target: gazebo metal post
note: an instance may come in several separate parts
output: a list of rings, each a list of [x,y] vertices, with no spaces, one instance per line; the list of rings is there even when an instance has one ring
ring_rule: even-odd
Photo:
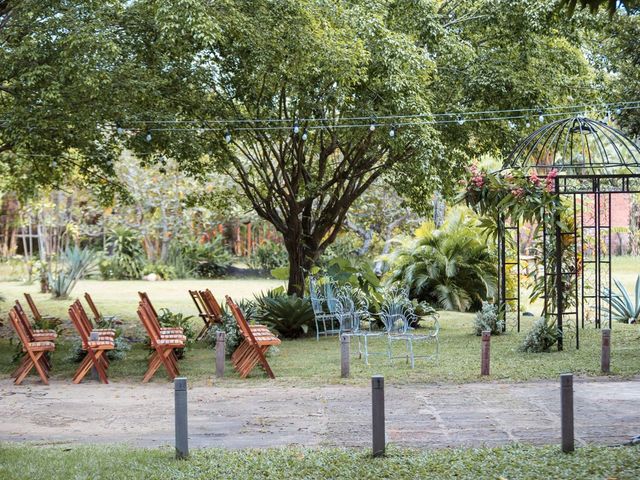
[[[557,343],[559,352],[563,350],[563,296],[562,245],[562,230],[559,224],[560,220],[557,210],[553,212],[553,216],[555,227],[555,277],[556,299],[556,312],[558,335]],[[560,204],[560,190],[559,177],[554,178],[555,186],[556,202]]]
[[[505,220],[504,215],[500,214],[497,219],[498,225],[498,236],[497,240],[499,269],[498,270],[498,305],[500,310],[504,316],[504,320],[502,330],[504,333],[506,330],[507,317],[506,286],[506,241]]]

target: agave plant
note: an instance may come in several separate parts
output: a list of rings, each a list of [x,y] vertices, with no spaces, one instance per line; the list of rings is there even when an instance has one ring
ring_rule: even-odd
[[[314,322],[314,313],[310,302],[308,298],[301,298],[294,295],[289,296],[280,288],[256,296],[256,303],[260,311],[257,316],[259,321],[266,324],[274,329],[281,335],[286,338],[297,338],[307,333],[310,325]]]
[[[416,237],[396,251],[391,258],[392,268],[390,275],[390,282],[400,282],[409,287],[410,297],[436,305],[448,310],[466,311],[480,309],[483,301],[495,295],[497,274],[496,259],[486,243],[480,238],[479,231],[463,215],[455,216],[441,228],[436,230],[432,223],[421,227],[416,233]]]
[[[633,300],[623,285],[618,279],[614,279],[615,284],[620,293],[618,294],[605,287],[603,288],[604,300],[610,304],[612,313],[612,318],[617,321],[627,323],[638,323],[640,315],[640,275],[636,278],[635,291],[635,297]]]
[[[52,294],[54,298],[67,298],[79,280],[89,273],[95,265],[96,261],[96,253],[88,248],[70,247],[61,255],[60,267],[55,271],[48,273],[48,281]]]

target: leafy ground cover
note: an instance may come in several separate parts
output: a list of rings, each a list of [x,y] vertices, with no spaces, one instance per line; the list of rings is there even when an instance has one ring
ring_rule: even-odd
[[[541,447],[514,445],[499,448],[459,449],[424,451],[390,448],[386,457],[373,459],[366,450],[284,448],[280,449],[235,451],[211,449],[195,450],[187,461],[177,461],[172,458],[173,452],[167,449],[135,449],[122,446],[108,447],[85,446],[81,447],[43,447],[23,445],[0,444],[0,477],[6,480],[15,480],[35,478],[66,479],[183,479],[237,478],[248,479],[274,478],[291,479],[376,479],[387,478],[474,479],[486,478],[515,480],[520,479],[634,479],[640,476],[640,447],[584,447],[571,454],[562,454],[556,446]]]

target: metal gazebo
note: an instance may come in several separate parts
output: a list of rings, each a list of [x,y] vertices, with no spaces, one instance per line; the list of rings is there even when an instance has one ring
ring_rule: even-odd
[[[577,116],[548,123],[522,140],[505,161],[502,171],[516,168],[545,176],[553,169],[557,170],[553,192],[569,209],[574,219],[561,227],[558,219],[547,213],[540,228],[542,232],[541,264],[537,268],[543,284],[543,315],[556,317],[559,332],[558,349],[562,351],[565,333],[574,329],[576,348],[579,348],[579,330],[592,321],[596,329],[606,322],[611,329],[611,298],[612,196],[618,193],[640,193],[640,148],[622,132],[603,122]],[[520,219],[501,216],[498,220],[498,304],[505,313],[505,318],[515,322],[516,328],[520,331],[522,287],[521,282]]]

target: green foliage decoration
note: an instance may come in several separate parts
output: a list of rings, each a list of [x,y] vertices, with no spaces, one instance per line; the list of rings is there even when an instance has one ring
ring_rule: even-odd
[[[473,329],[476,336],[480,336],[483,331],[490,331],[492,335],[499,335],[502,333],[505,324],[503,316],[500,314],[498,306],[485,301],[483,301],[481,310],[476,313]]]
[[[536,320],[531,330],[526,335],[522,343],[519,348],[519,351],[529,353],[534,353],[549,352],[552,346],[556,344],[561,333],[556,326],[555,322],[546,317],[542,317]]]

